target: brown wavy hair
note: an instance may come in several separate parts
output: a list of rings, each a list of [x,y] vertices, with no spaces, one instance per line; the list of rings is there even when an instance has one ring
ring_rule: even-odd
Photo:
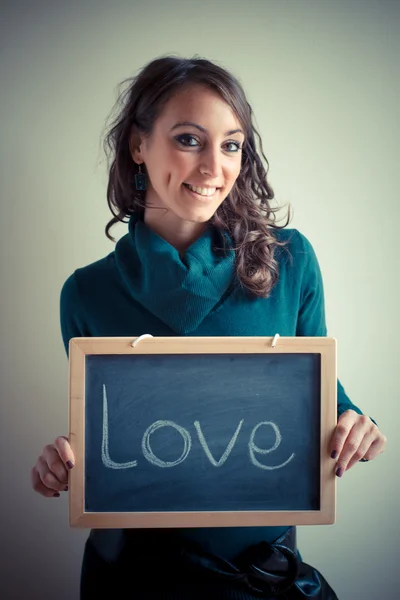
[[[273,233],[273,229],[284,229],[291,219],[290,206],[285,224],[281,226],[276,224],[275,214],[281,207],[271,207],[270,200],[274,199],[274,192],[267,180],[269,164],[263,152],[261,137],[254,126],[252,109],[238,80],[225,69],[206,59],[196,57],[189,59],[170,56],[155,59],[142,68],[137,76],[124,80],[119,86],[129,85],[119,96],[113,110],[118,112],[104,138],[104,149],[109,161],[109,178],[107,190],[107,201],[113,217],[106,226],[105,233],[110,240],[115,241],[108,231],[116,222],[122,222],[133,213],[144,214],[146,192],[136,190],[134,177],[139,170],[131,155],[129,143],[133,126],[146,135],[151,134],[154,124],[168,101],[175,93],[195,84],[201,84],[217,92],[231,108],[239,120],[245,133],[240,173],[232,189],[211,219],[212,224],[228,233],[233,242],[237,278],[241,285],[256,297],[268,297],[279,276],[277,262],[274,256],[277,247],[286,245],[288,241],[279,241]],[[257,136],[260,150],[256,148],[255,136]],[[266,167],[264,167],[260,154],[264,159]]]

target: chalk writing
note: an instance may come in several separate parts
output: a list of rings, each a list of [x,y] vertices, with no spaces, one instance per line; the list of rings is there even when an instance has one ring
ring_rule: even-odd
[[[254,452],[265,455],[272,452],[277,449],[281,442],[282,438],[279,429],[276,424],[270,421],[266,421],[258,424],[252,431],[250,438],[249,445],[250,459],[253,464],[258,467],[262,469],[269,470],[273,470],[281,468],[288,464],[295,456],[294,452],[284,463],[274,466],[268,466],[261,463],[255,458]],[[272,448],[268,449],[262,449],[257,446],[254,442],[255,434],[259,428],[264,425],[270,425],[274,430],[276,438],[275,444]]]
[[[184,461],[189,455],[192,445],[192,439],[189,431],[185,428],[170,420],[158,420],[151,424],[146,430],[143,435],[141,447],[144,458],[153,465],[163,468],[175,467]],[[256,458],[255,454],[263,455],[270,454],[278,448],[282,440],[278,426],[271,421],[264,421],[257,424],[252,430],[248,444],[250,460],[253,465],[264,470],[274,470],[282,468],[291,462],[295,455],[294,453],[284,462],[278,465],[270,466],[263,464]],[[165,461],[155,455],[151,447],[150,439],[154,432],[163,427],[172,427],[180,434],[183,440],[183,449],[180,457],[173,461]],[[103,421],[101,455],[104,466],[111,469],[126,469],[135,467],[139,464],[137,460],[119,463],[112,460],[109,451],[109,427],[108,406],[106,386],[103,384]],[[193,424],[201,446],[210,462],[215,467],[221,467],[227,460],[236,442],[244,420],[243,418],[239,423],[221,458],[217,461],[212,454],[202,431],[200,422],[196,420]],[[265,449],[258,447],[255,442],[255,435],[261,426],[270,426],[275,431],[275,443],[271,448]]]
[[[172,421],[160,420],[151,425],[144,433],[142,441],[142,451],[145,459],[156,466],[163,467],[172,467],[177,465],[184,461],[189,453],[191,448],[191,436],[187,430]],[[155,456],[150,446],[150,437],[153,432],[162,427],[167,427],[167,426],[175,428],[182,436],[184,443],[184,448],[181,456],[176,461],[164,461]]]
[[[194,425],[197,432],[200,443],[203,448],[206,455],[210,461],[213,466],[218,467],[222,466],[228,458],[231,451],[234,446],[240,430],[244,420],[242,419],[239,424],[234,435],[230,441],[224,453],[218,462],[215,460],[210,451],[207,443],[202,432],[201,427],[199,421],[194,421]]]

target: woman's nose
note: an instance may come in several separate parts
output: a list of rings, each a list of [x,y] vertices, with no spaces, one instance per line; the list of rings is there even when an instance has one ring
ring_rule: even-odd
[[[208,176],[213,179],[218,179],[217,183],[220,182],[220,177],[222,170],[222,165],[220,153],[220,150],[216,150],[210,149],[202,155],[200,164],[199,169],[201,173]]]

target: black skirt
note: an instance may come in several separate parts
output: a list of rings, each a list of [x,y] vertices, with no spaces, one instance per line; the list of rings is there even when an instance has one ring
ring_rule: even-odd
[[[293,526],[281,538],[270,544],[265,542],[252,546],[231,562],[206,552],[197,544],[180,540],[168,541],[168,545],[161,547],[159,536],[147,532],[142,536],[135,535],[132,539],[128,538],[123,551],[116,562],[108,562],[99,555],[89,538],[86,542],[81,573],[81,600],[109,599],[116,600],[214,600],[303,600],[308,598],[315,600],[338,600],[336,595],[319,571],[302,561],[296,547],[296,530]]]

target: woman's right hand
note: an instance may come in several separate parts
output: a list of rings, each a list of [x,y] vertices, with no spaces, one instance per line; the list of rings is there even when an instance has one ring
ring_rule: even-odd
[[[33,489],[37,492],[46,497],[59,497],[61,491],[68,491],[68,471],[74,466],[75,458],[68,440],[65,436],[60,436],[55,440],[53,444],[45,446],[35,465],[31,471],[31,480]]]

